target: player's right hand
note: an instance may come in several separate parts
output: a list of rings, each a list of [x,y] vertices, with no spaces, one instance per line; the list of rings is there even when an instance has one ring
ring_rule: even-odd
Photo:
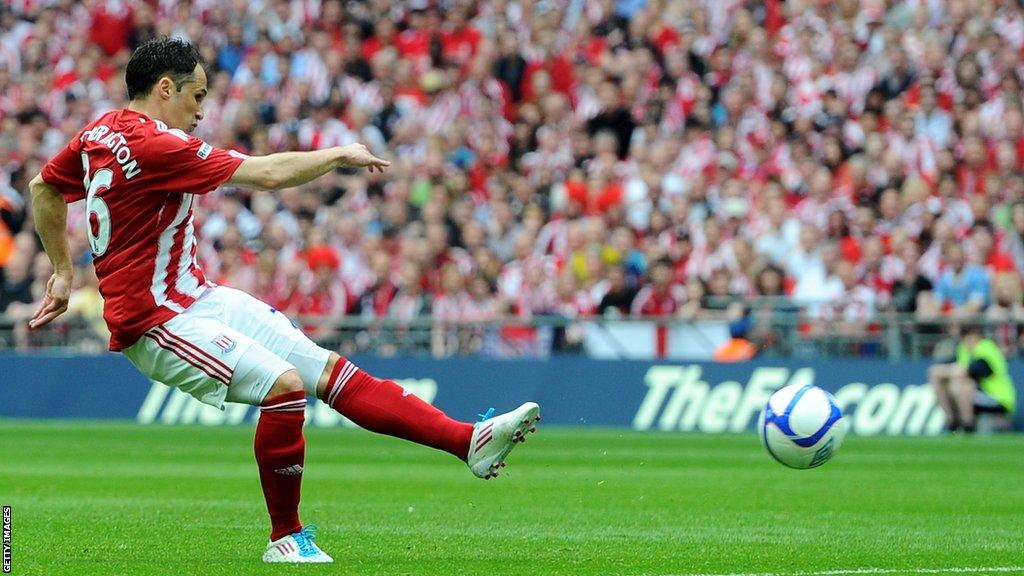
[[[48,281],[46,293],[41,304],[28,324],[30,329],[34,329],[44,326],[67,310],[71,289],[71,276],[54,273]]]
[[[345,166],[361,168],[366,167],[371,173],[375,169],[380,172],[391,165],[391,162],[384,160],[373,155],[364,144],[359,143],[355,143],[343,147],[345,152],[344,159]]]

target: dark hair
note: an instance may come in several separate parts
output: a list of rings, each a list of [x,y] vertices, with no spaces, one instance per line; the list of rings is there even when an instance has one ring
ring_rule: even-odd
[[[987,232],[991,235],[995,234],[994,233],[994,228],[991,223],[987,220],[977,220],[971,227],[971,232],[981,229]]]
[[[158,81],[165,76],[171,78],[179,92],[184,83],[193,79],[196,64],[205,64],[203,57],[189,41],[180,38],[158,37],[144,43],[135,49],[127,65],[126,72],[126,82],[129,100],[144,98]]]
[[[755,281],[756,290],[759,296],[784,295],[785,272],[781,268],[773,264],[768,264],[761,269],[757,274]],[[776,293],[769,294],[765,285],[765,276],[771,273],[776,274],[779,278],[780,284]]]

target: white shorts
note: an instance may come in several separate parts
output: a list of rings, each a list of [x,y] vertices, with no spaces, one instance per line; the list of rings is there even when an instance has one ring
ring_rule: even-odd
[[[224,286],[216,286],[206,292],[187,310],[161,325],[155,327],[122,353],[147,377],[190,394],[202,402],[223,409],[225,400],[259,406],[280,374],[293,369],[297,369],[308,394],[315,395],[315,388],[331,353],[317,346],[283,314],[245,292]]]

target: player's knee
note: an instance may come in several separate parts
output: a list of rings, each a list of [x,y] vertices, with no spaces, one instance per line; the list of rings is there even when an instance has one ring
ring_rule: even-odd
[[[269,399],[279,395],[301,391],[304,391],[303,381],[297,371],[293,369],[285,372],[278,377],[268,393],[265,399]]]

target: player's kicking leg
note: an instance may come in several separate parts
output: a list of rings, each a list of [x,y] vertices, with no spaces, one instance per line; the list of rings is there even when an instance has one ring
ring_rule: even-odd
[[[457,421],[405,390],[394,382],[373,377],[338,355],[316,345],[282,314],[263,302],[242,291],[220,286],[208,300],[220,302],[222,321],[248,336],[295,368],[305,384],[307,394],[314,395],[357,424],[368,430],[405,439],[448,452],[467,463],[476,476],[486,478],[496,477],[508,454],[533,431],[539,416],[539,407],[533,403],[527,403],[510,412],[476,424]]]
[[[332,353],[317,389],[317,397],[341,414],[367,430],[401,438],[448,452],[467,463],[476,476],[487,479],[497,476],[511,450],[519,443],[525,442],[527,434],[536,430],[536,422],[540,419],[539,405],[529,402],[510,412],[473,424],[458,421],[448,417],[445,413],[407,391],[393,381],[375,378],[339,355]]]

